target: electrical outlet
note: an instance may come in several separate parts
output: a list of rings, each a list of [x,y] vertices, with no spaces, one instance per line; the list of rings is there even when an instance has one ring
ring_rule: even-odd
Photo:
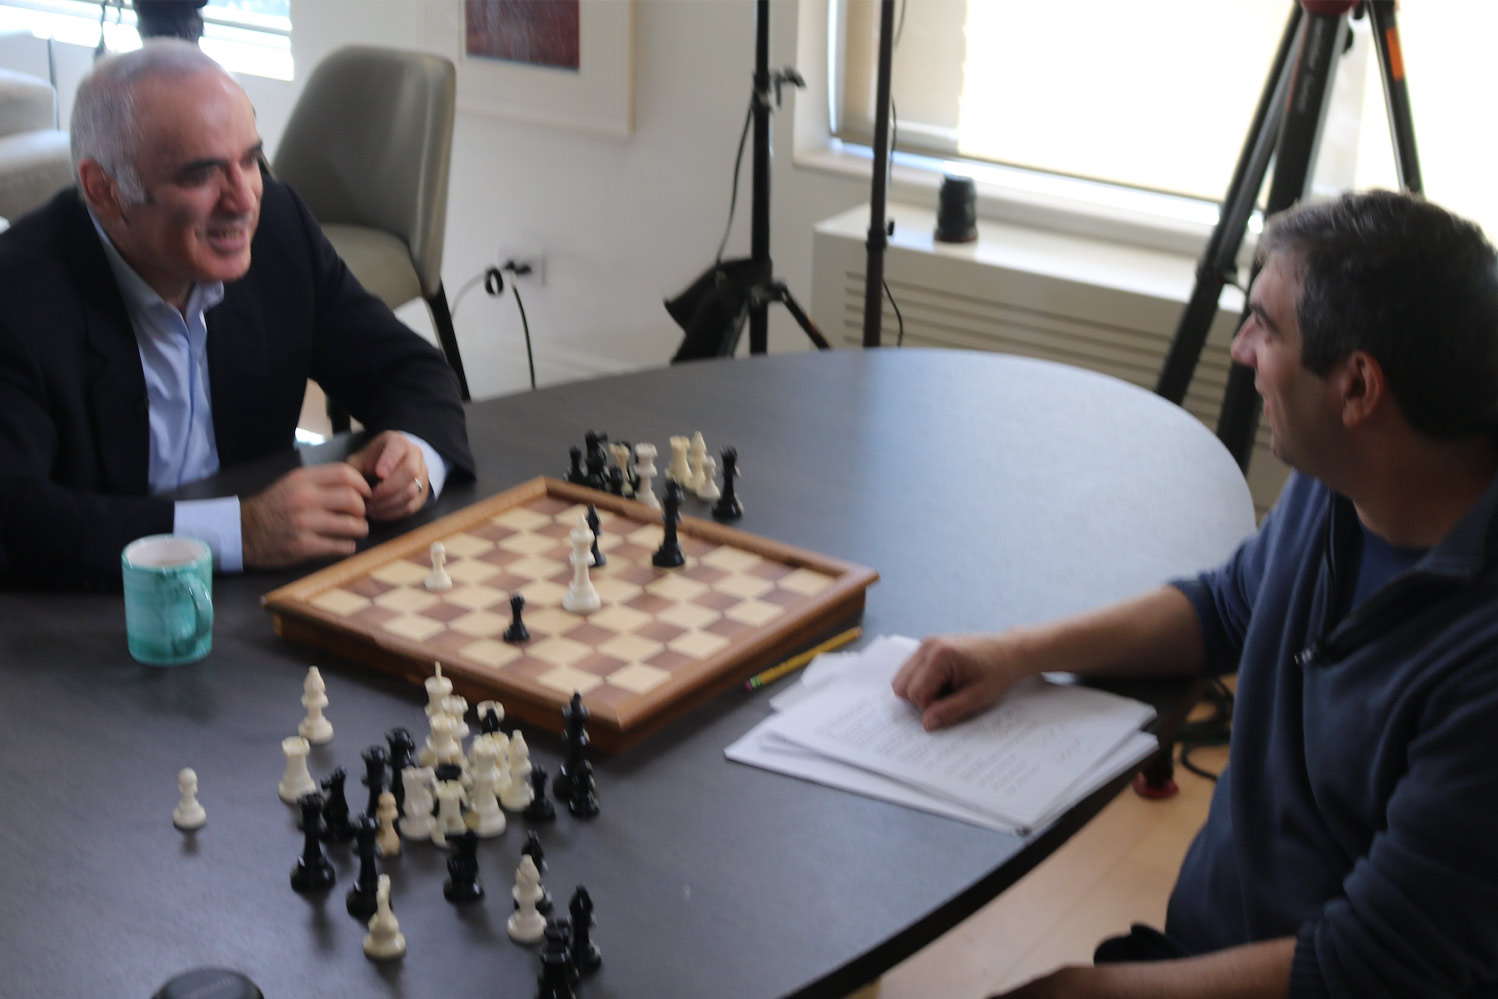
[[[514,273],[506,270],[507,279],[540,286],[545,286],[546,258],[536,247],[501,247],[498,254],[499,263],[502,269],[512,262],[518,268],[529,267],[529,273]]]

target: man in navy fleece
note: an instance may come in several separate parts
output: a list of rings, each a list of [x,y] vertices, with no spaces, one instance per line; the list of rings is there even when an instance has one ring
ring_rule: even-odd
[[[1477,227],[1417,198],[1376,191],[1294,209],[1273,219],[1259,246],[1264,266],[1250,291],[1251,316],[1233,340],[1232,357],[1254,369],[1274,452],[1297,470],[1265,523],[1221,567],[1111,607],[1050,624],[994,634],[929,637],[895,678],[895,692],[920,708],[930,730],[990,708],[1019,678],[1050,669],[1100,675],[1148,672],[1239,673],[1230,761],[1171,897],[1165,930],[1105,944],[1095,966],[1062,968],[1010,996],[1498,997],[1498,261]]]

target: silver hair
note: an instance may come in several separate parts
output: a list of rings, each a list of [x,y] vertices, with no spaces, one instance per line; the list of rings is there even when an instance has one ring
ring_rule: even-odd
[[[107,56],[97,62],[78,87],[71,117],[71,151],[75,178],[80,164],[89,159],[98,162],[119,187],[126,204],[141,204],[147,199],[135,165],[143,132],[136,102],[137,87],[145,79],[160,78],[179,80],[204,72],[227,73],[224,69],[190,42],[166,38],[149,40],[138,50]]]

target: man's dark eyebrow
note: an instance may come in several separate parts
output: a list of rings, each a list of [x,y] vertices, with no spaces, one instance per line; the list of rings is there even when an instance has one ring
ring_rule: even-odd
[[[199,171],[218,168],[227,168],[227,161],[219,158],[204,158],[198,160],[190,161],[178,167],[174,173],[175,177],[183,177]],[[248,148],[244,154],[245,159],[252,156],[258,159],[263,149],[263,140]]]
[[[1272,332],[1279,333],[1279,328],[1269,314],[1259,302],[1250,297],[1248,303],[1248,310],[1258,319],[1260,323]]]

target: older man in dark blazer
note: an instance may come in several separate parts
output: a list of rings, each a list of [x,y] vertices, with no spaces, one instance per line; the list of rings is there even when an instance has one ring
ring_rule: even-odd
[[[163,41],[102,61],[80,87],[73,117],[73,149],[78,185],[15,224],[0,243],[0,580],[72,587],[119,586],[119,550],[134,537],[177,530],[207,539],[221,570],[278,566],[352,552],[372,520],[397,520],[418,510],[447,477],[474,473],[456,380],[438,352],[358,285],[293,191],[260,175],[261,144],[249,100],[235,81],[188,43]],[[290,447],[309,377],[372,431],[369,443],[346,461],[296,469],[253,497],[174,502],[159,495],[231,465]]]

